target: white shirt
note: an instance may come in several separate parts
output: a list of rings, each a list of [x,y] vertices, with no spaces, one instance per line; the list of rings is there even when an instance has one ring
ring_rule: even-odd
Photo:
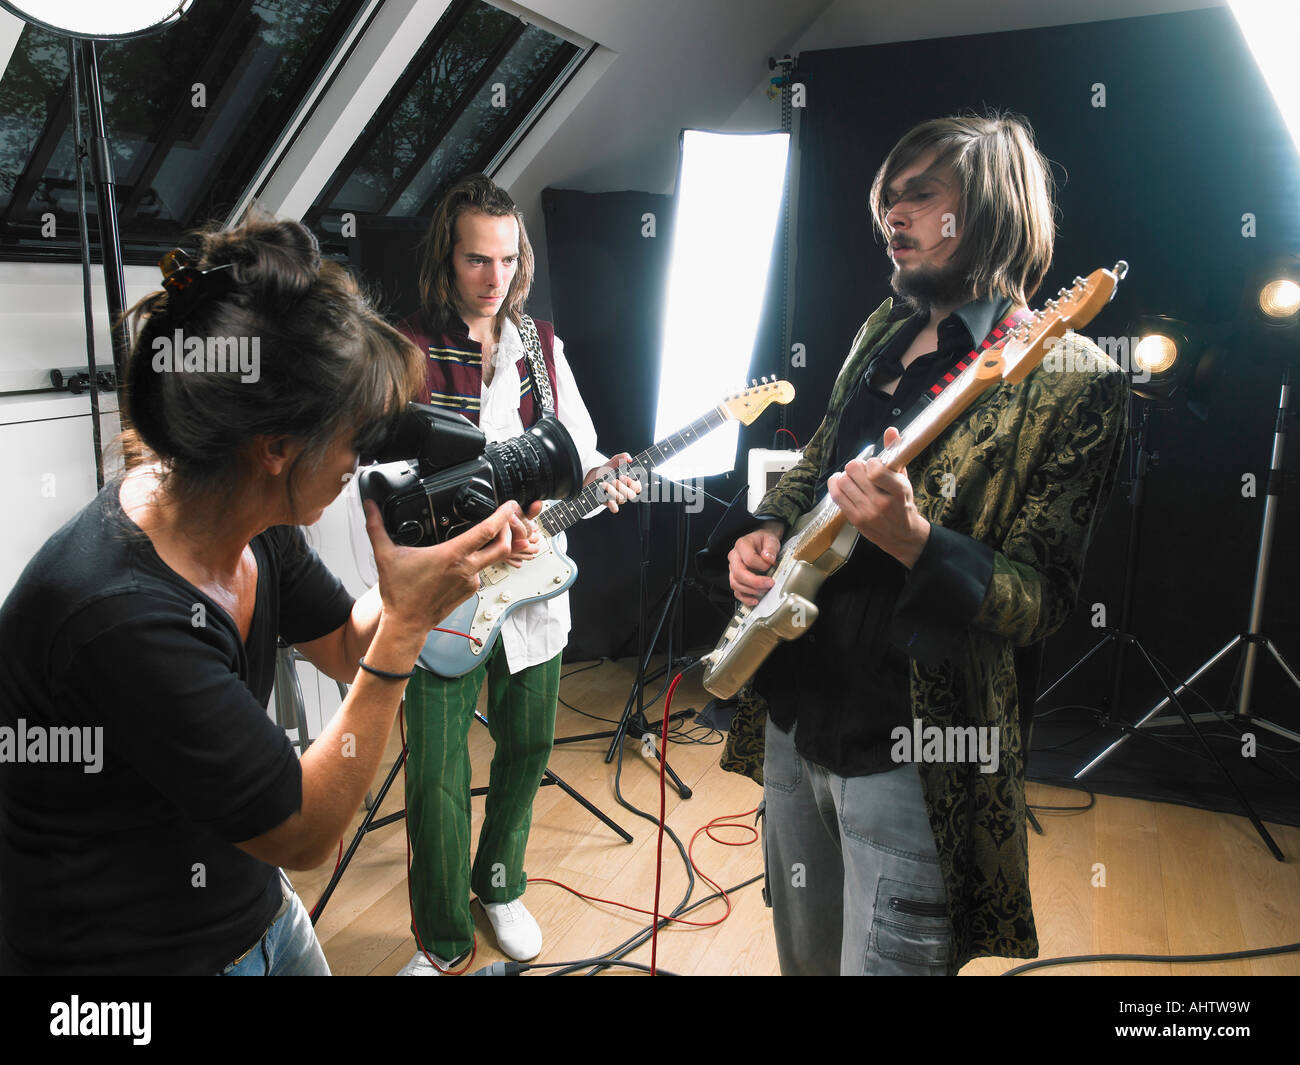
[[[548,661],[565,648],[571,621],[567,591],[549,600],[531,603],[514,611],[503,623],[500,636],[511,674]],[[482,385],[479,427],[490,444],[517,437],[525,431],[519,411],[521,380],[516,363],[526,355],[518,327],[506,319],[493,360],[494,368],[491,382]],[[563,352],[563,345],[558,336],[554,339],[553,356],[557,380],[552,384],[558,417],[572,438],[584,473],[604,464],[608,458],[596,449],[596,431]],[[563,552],[567,544],[563,532],[554,538],[554,545]],[[540,410],[540,400],[534,385],[533,397]]]

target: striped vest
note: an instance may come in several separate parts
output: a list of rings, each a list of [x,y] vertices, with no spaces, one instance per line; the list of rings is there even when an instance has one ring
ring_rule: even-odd
[[[417,311],[397,326],[425,353],[425,386],[418,400],[448,411],[461,414],[478,426],[482,391],[482,367],[481,344],[469,338],[467,328],[459,321],[452,332],[435,332],[423,311]],[[516,364],[520,379],[519,411],[522,423],[527,428],[541,418],[541,404],[535,400],[531,369],[527,358],[521,355]],[[541,344],[543,358],[551,383],[551,390],[558,407],[557,378],[553,354],[554,330],[550,322],[534,320]]]

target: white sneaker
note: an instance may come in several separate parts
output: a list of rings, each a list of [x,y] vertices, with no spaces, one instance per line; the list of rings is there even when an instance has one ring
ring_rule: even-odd
[[[426,955],[423,951],[417,950],[413,957],[396,975],[401,976],[438,976],[443,974],[439,972],[439,967],[444,970],[452,970],[465,960],[466,955],[462,954],[459,958],[452,961],[446,961],[435,954]],[[431,964],[430,958],[434,959]]]
[[[529,961],[539,954],[543,944],[541,928],[519,899],[506,903],[492,903],[479,899],[494,929],[499,947],[503,952],[516,961]]]

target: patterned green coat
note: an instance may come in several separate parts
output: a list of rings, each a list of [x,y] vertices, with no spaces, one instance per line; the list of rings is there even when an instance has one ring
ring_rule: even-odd
[[[994,773],[982,773],[977,763],[918,762],[946,888],[953,931],[952,972],[978,956],[1034,957],[1038,948],[1029,892],[1021,716],[1012,651],[1039,642],[1059,628],[1074,607],[1089,540],[1122,458],[1129,386],[1128,377],[1092,343],[1070,332],[1062,342],[1056,361],[1042,364],[1018,386],[1000,385],[988,391],[908,467],[917,507],[933,526],[927,547],[909,574],[894,614],[894,636],[911,654],[911,710],[924,726],[991,726],[1000,729],[1000,761]],[[790,525],[812,506],[814,486],[828,463],[847,396],[875,350],[905,323],[887,321],[893,302],[888,300],[863,324],[833,388],[825,419],[796,465],[762,501],[757,513],[776,515]],[[766,704],[759,693],[743,691],[721,764],[761,781]]]

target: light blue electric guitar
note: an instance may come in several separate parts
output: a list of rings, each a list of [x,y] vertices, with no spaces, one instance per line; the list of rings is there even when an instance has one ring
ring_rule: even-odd
[[[535,519],[540,533],[539,553],[517,568],[501,562],[481,571],[479,593],[463,602],[439,627],[450,632],[431,631],[419,658],[419,665],[445,678],[456,678],[471,672],[484,658],[498,637],[505,618],[525,604],[552,598],[567,590],[577,578],[577,565],[556,546],[554,537],[603,504],[608,497],[601,485],[616,475],[612,473],[586,487],[573,498],[547,506]],[[749,425],[772,403],[788,404],[794,397],[794,388],[787,381],[765,381],[730,397],[684,429],[636,455],[626,467],[645,474],[731,419]]]

